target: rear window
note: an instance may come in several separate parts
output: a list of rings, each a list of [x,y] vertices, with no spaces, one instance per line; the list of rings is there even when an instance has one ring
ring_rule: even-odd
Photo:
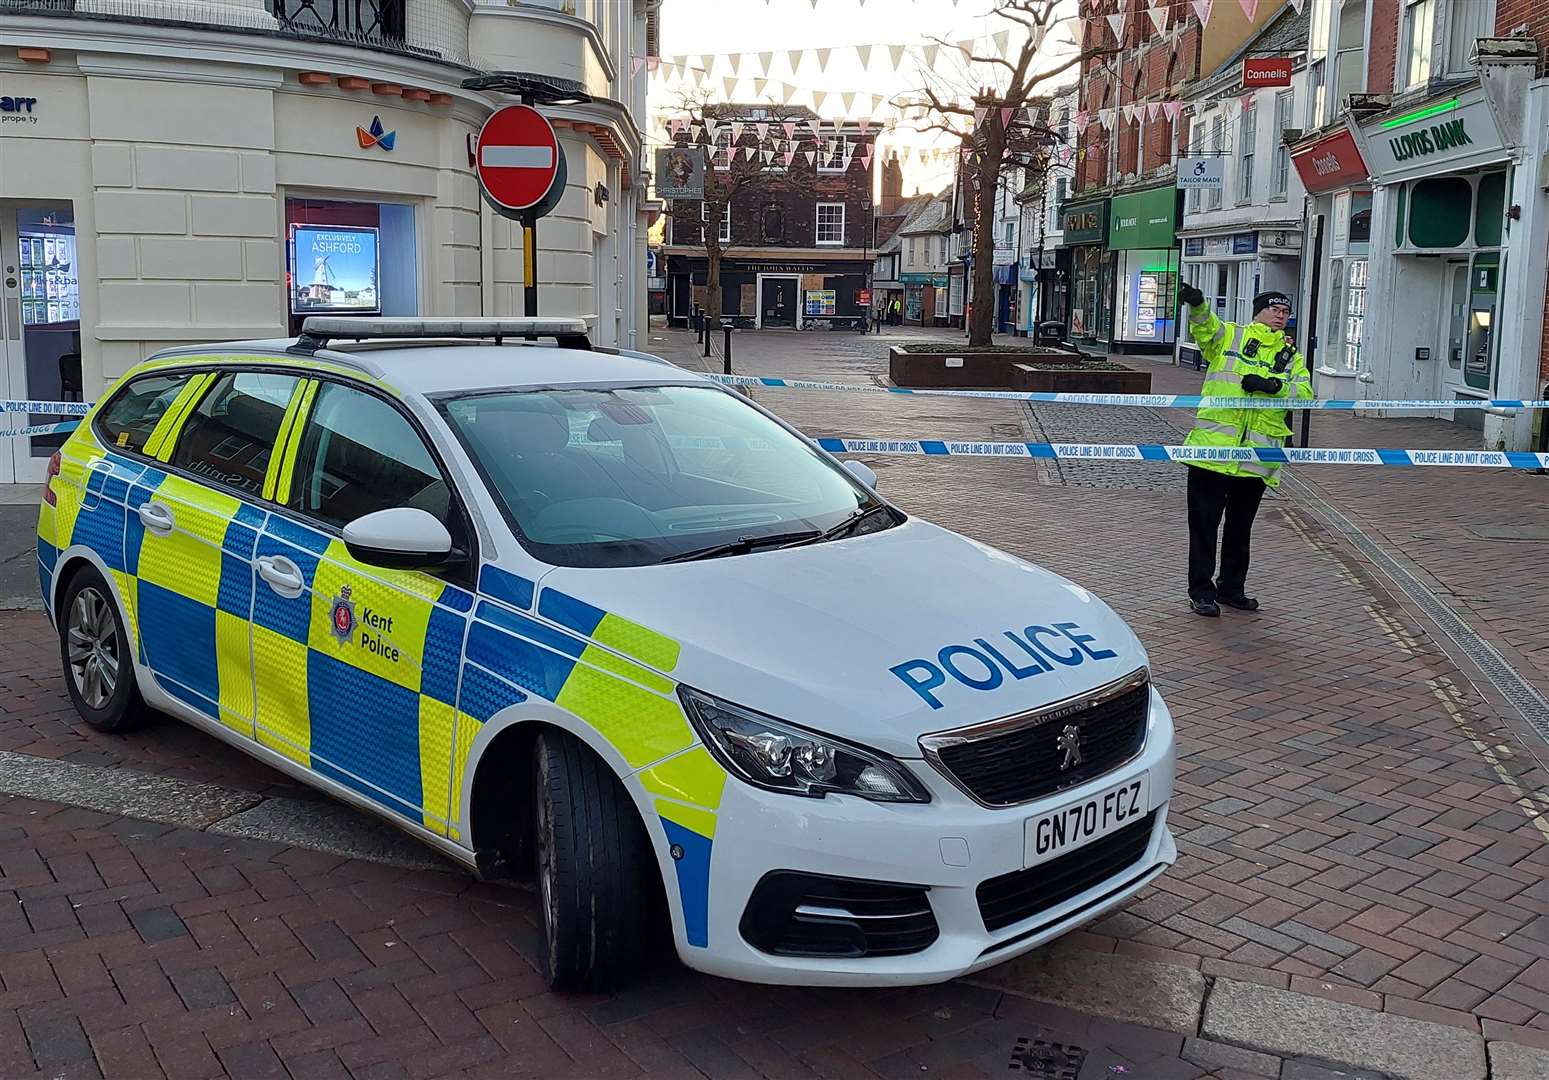
[[[158,423],[192,376],[192,372],[177,372],[142,376],[133,380],[104,407],[97,420],[98,431],[110,447],[136,452],[143,452],[145,445]]]

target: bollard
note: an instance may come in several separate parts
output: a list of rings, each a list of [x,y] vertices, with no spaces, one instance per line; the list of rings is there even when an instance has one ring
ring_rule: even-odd
[[[1310,423],[1312,412],[1311,409],[1302,410],[1301,437],[1301,446],[1305,448],[1310,446]]]
[[[708,316],[705,319],[705,327],[703,335],[703,356],[708,358],[711,354],[711,331],[708,321]]]
[[[693,314],[692,323],[696,333],[696,343],[702,341],[704,334],[704,317],[702,312],[696,308]]]
[[[733,374],[732,363],[732,326],[723,327],[724,337],[723,362],[723,374],[728,375]]]

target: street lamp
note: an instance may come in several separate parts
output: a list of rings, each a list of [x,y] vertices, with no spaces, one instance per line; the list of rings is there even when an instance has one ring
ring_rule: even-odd
[[[568,79],[528,72],[495,71],[488,74],[466,78],[461,85],[464,89],[493,91],[515,95],[522,104],[558,106],[587,104],[593,100],[581,83]]]

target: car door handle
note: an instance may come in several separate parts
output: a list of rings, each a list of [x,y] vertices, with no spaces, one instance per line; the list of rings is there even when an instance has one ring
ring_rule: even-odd
[[[165,535],[171,532],[175,524],[173,515],[169,508],[159,502],[149,502],[139,507],[137,512],[142,525],[150,531],[159,535]]]
[[[258,574],[277,593],[290,598],[298,597],[306,586],[300,568],[291,560],[283,556],[265,556],[256,560]]]

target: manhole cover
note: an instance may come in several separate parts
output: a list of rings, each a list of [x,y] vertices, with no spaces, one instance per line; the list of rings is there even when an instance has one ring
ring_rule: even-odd
[[[1036,1080],[1076,1080],[1087,1056],[1087,1051],[1083,1048],[1023,1037],[1018,1039],[1009,1064],[1010,1071],[1018,1071]]]
[[[990,430],[992,438],[1001,441],[1022,441],[1023,437],[1021,425],[1009,423],[996,423],[991,425]]]

